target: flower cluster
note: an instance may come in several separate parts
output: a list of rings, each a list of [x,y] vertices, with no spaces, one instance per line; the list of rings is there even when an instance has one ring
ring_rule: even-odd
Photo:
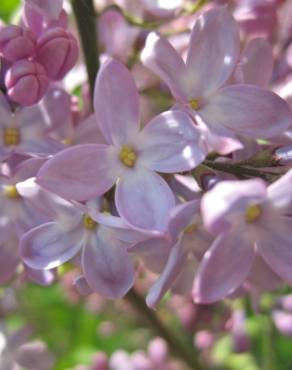
[[[121,22],[122,14],[112,9],[102,15],[100,26],[104,52],[95,82],[93,101],[94,111],[76,109],[76,101],[59,86],[48,82],[61,80],[76,62],[78,53],[77,41],[67,27],[67,18],[61,2],[25,1],[21,26],[8,25],[0,30],[0,40],[5,90],[0,96],[0,150],[1,162],[0,195],[1,199],[0,230],[2,248],[0,252],[0,278],[3,283],[12,278],[21,260],[26,276],[42,284],[49,284],[56,276],[58,267],[69,261],[79,266],[80,274],[74,284],[81,294],[96,292],[105,297],[113,299],[124,296],[135,283],[135,263],[138,259],[159,276],[148,292],[146,302],[153,309],[168,290],[189,296],[197,303],[212,303],[231,295],[251,294],[256,298],[262,291],[276,287],[282,282],[292,283],[292,248],[291,239],[292,213],[291,140],[292,111],[287,101],[267,88],[272,77],[273,59],[271,47],[264,38],[252,38],[242,47],[238,20],[239,9],[232,15],[224,6],[213,6],[194,16],[194,23],[184,42],[178,47],[161,32],[149,32],[143,35]],[[114,19],[123,26],[132,46],[140,41],[140,60],[129,70],[124,63],[131,54],[114,41],[118,36]],[[165,108],[151,110],[146,98],[147,114],[142,93],[146,88],[167,95]],[[179,5],[161,16],[171,17],[181,10]]]

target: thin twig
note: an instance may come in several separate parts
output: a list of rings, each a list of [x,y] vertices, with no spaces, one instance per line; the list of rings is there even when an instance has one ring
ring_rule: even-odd
[[[166,341],[172,354],[184,361],[188,365],[190,369],[197,370],[203,370],[197,359],[196,352],[194,347],[190,347],[184,342],[165,325],[157,316],[153,310],[149,309],[145,303],[143,298],[133,289],[125,297],[132,305],[143,317],[152,327],[157,333],[160,336]]]
[[[99,68],[98,46],[97,37],[97,16],[94,9],[93,0],[72,0],[71,2],[76,20],[81,40],[84,57],[87,70],[88,77],[90,88],[91,94],[92,99],[93,97],[95,80],[97,72]]]

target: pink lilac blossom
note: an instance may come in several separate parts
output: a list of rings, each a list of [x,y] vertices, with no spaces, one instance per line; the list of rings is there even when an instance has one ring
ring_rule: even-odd
[[[200,265],[194,286],[193,294],[196,301],[208,303],[216,301],[231,293],[242,284],[249,274],[255,255],[259,255],[271,269],[285,281],[291,284],[292,278],[290,266],[292,255],[290,245],[291,215],[291,197],[292,169],[290,171],[274,183],[267,187],[265,183],[259,179],[240,181],[227,181],[219,183],[202,198],[202,214],[206,229],[217,236],[210,248],[206,253]]]
[[[225,8],[215,8],[204,13],[197,19],[193,28],[186,63],[164,37],[156,33],[150,33],[141,56],[143,63],[159,76],[168,86],[177,102],[176,109],[184,109],[192,116],[205,138],[208,147],[222,154],[226,154],[242,147],[236,136],[238,134],[255,138],[268,138],[282,132],[292,123],[291,113],[286,102],[271,92],[263,88],[246,84],[226,85],[237,64],[239,56],[239,40],[238,29],[235,21]]]
[[[204,159],[205,153],[200,147],[200,135],[185,112],[174,111],[164,112],[153,119],[143,130],[139,132],[139,116],[138,93],[132,77],[128,70],[120,63],[114,60],[110,60],[102,66],[96,81],[94,101],[96,120],[108,145],[80,145],[66,150],[55,156],[42,167],[37,177],[37,182],[45,188],[67,199],[82,201],[104,194],[116,183],[115,201],[119,214],[132,225],[139,228],[159,230],[163,229],[168,212],[174,205],[174,197],[166,182],[155,172],[169,173],[188,170],[195,167]]]

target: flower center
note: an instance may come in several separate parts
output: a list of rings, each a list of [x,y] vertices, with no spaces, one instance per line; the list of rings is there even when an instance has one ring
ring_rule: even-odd
[[[119,158],[122,163],[127,167],[133,167],[135,164],[137,158],[137,154],[136,153],[132,147],[128,145],[124,145],[121,149],[119,154]]]
[[[189,102],[190,105],[192,109],[197,110],[199,107],[199,101],[196,99],[191,99]]]
[[[184,229],[184,233],[190,234],[191,233],[195,231],[196,231],[197,227],[197,225],[195,224],[191,224],[189,225]]]
[[[3,129],[3,141],[5,146],[9,146],[16,145],[20,144],[21,136],[20,131],[18,128],[14,127],[8,127]]]
[[[97,226],[98,225],[97,222],[92,219],[89,215],[85,214],[83,218],[83,224],[84,228],[86,228],[88,230],[94,230]]]
[[[5,196],[11,199],[17,199],[21,197],[17,190],[16,186],[14,185],[6,185],[8,186],[4,186],[4,192]]]
[[[258,205],[252,205],[247,208],[245,215],[246,222],[251,223],[255,221],[260,217],[261,213],[261,207]]]

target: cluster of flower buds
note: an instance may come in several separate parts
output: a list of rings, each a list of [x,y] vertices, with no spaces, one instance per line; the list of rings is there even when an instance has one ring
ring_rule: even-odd
[[[62,8],[62,1],[56,1],[60,4],[57,9],[48,2],[34,1],[26,0],[24,6],[24,13],[22,24],[18,26],[14,25],[3,26],[0,30],[0,53],[2,57],[2,61],[6,69],[4,80],[5,87],[7,90],[7,94],[12,101],[24,106],[29,106],[38,102],[45,94],[51,81],[60,81],[74,65],[78,57],[78,46],[77,41],[71,32],[67,28],[67,16],[65,12]]]

